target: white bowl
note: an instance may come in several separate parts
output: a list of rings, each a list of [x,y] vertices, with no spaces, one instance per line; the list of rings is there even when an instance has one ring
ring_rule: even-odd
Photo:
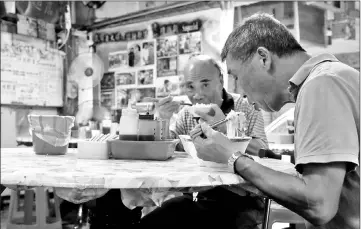
[[[201,166],[219,168],[226,168],[227,166],[228,165],[207,161],[205,161],[199,158],[198,157],[196,148],[189,135],[179,135],[179,137],[182,143],[184,149],[192,158],[196,160],[197,163]],[[234,150],[234,152],[241,151],[241,152],[245,152],[248,145],[251,139],[250,137],[242,137],[238,138],[229,138],[232,142],[232,147]]]
[[[107,142],[100,142],[84,140],[80,140],[77,144],[78,149],[77,158],[82,159],[93,159],[104,160],[109,159],[109,143]]]

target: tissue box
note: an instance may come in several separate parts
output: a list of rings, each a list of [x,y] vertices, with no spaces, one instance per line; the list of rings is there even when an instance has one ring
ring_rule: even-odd
[[[108,141],[102,142],[95,141],[81,140],[83,141],[78,141],[77,158],[82,159],[92,159],[105,160],[109,158],[109,143]]]

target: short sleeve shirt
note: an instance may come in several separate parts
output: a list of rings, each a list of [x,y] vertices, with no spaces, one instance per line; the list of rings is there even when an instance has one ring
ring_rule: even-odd
[[[310,163],[318,163],[347,162],[347,171],[342,189],[338,211],[336,215],[330,222],[323,226],[315,227],[307,224],[307,228],[332,229],[353,229],[360,228],[360,190],[359,185],[360,181],[359,174],[360,136],[360,125],[359,112],[360,108],[359,73],[358,71],[338,61],[333,55],[327,54],[322,54],[309,59],[296,73],[290,80],[290,91],[296,99],[295,114],[295,159],[297,168],[302,174],[302,165]]]

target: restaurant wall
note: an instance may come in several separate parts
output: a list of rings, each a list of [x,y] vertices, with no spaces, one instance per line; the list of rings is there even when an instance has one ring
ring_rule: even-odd
[[[139,30],[148,29],[148,39],[153,39],[151,31],[151,24],[155,22],[161,24],[168,24],[185,21],[188,22],[198,19],[202,19],[202,26],[201,30],[202,34],[202,50],[204,54],[209,55],[219,60],[219,57],[221,45],[219,44],[220,40],[220,20],[219,16],[221,13],[221,9],[217,8],[208,10],[171,17],[148,21],[143,23],[131,24],[118,27],[108,28],[96,31],[93,33],[107,33],[135,31]],[[126,50],[128,42],[110,42],[97,45],[97,53],[101,58],[104,62],[105,67],[105,71],[108,71],[109,64],[108,61],[108,56],[110,52],[122,50]]]
[[[120,33],[125,34],[126,32],[147,30],[147,37],[139,41],[127,41],[107,42],[96,44],[96,52],[104,62],[105,69],[105,73],[112,71],[118,71],[109,68],[109,54],[120,51],[125,52],[126,57],[128,54],[126,53],[129,49],[128,44],[136,42],[139,43],[150,41],[156,42],[156,40],[153,36],[151,25],[156,22],[161,26],[165,24],[180,23],[187,22],[185,23],[190,23],[196,20],[201,20],[201,27],[200,31],[201,35],[201,53],[208,55],[214,58],[218,61],[220,61],[220,54],[222,46],[221,42],[222,38],[220,35],[221,29],[221,20],[222,10],[219,8],[215,8],[206,10],[184,14],[165,18],[162,18],[145,22],[120,26],[93,31],[93,36],[96,34],[105,34]],[[155,57],[154,71],[154,80],[153,87],[158,88],[160,80],[157,80],[157,63],[159,58]],[[180,66],[176,75],[168,75],[161,79],[173,78],[179,82],[182,74],[178,71],[182,68]],[[225,76],[225,88],[227,88],[228,78],[226,73]],[[152,85],[142,85],[138,88],[145,88],[152,87]],[[110,96],[119,98],[119,92],[117,92]],[[118,108],[117,104],[112,104]],[[155,54],[156,52],[156,46],[155,48]]]

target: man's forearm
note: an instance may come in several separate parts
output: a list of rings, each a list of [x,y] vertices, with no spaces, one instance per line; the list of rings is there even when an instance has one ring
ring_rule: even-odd
[[[252,160],[245,157],[240,157],[236,162],[235,167],[238,174],[251,183],[268,196],[280,204],[304,217],[307,220],[312,219],[315,214],[315,204],[317,199],[307,187],[302,178],[293,176],[288,174],[276,171],[266,167]]]

